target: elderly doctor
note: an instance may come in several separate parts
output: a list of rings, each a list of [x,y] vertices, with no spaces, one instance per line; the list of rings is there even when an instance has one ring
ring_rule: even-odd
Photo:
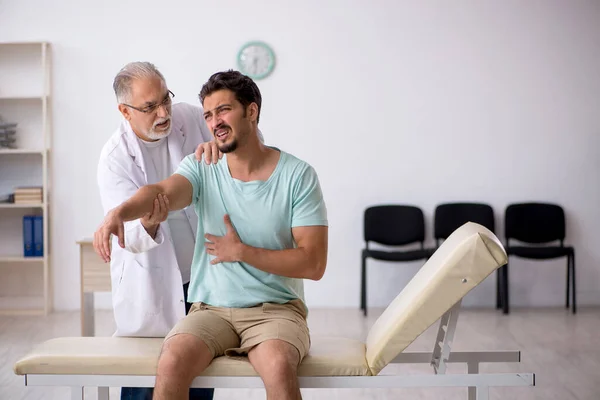
[[[206,162],[217,162],[220,155],[205,124],[201,107],[184,103],[172,104],[173,93],[168,89],[165,79],[152,63],[134,62],[123,67],[116,76],[113,83],[119,110],[124,118],[118,129],[109,139],[101,151],[97,174],[102,204],[105,213],[133,195],[139,187],[161,181],[173,173],[185,156],[195,152],[198,159],[205,155]],[[116,325],[115,336],[164,337],[188,311],[187,294],[198,220],[194,210],[190,208],[167,214],[168,204],[161,200],[156,202],[152,213],[142,218],[125,224],[125,249],[113,242],[110,262],[113,306]],[[151,388],[122,388],[121,399],[151,399]],[[190,393],[192,399],[212,399],[213,389],[193,389]]]

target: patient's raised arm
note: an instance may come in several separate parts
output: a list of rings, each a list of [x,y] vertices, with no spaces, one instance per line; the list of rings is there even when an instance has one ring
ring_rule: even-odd
[[[192,200],[192,185],[185,177],[175,174],[157,184],[147,185],[142,187],[130,198],[107,213],[101,225],[96,231],[94,235],[94,248],[97,253],[106,262],[110,261],[110,241],[112,235],[117,235],[119,245],[123,248],[125,247],[124,238],[124,222],[130,221],[140,218],[153,211],[154,203],[160,193],[168,198],[169,210],[178,210],[184,208],[190,204]]]

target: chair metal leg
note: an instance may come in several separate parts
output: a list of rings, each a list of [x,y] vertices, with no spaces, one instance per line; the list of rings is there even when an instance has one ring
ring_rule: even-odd
[[[109,387],[99,387],[97,388],[98,394],[98,400],[109,400]]]
[[[498,309],[502,308],[502,297],[501,293],[502,289],[501,284],[502,286],[502,268],[504,267],[501,267],[496,270],[496,309]]]
[[[505,314],[509,314],[509,279],[508,262],[506,265],[502,267],[504,271],[503,276],[503,313]]]
[[[569,254],[567,257],[567,267],[566,288],[566,299],[565,308],[568,309],[570,308],[570,289],[571,269],[571,257]]]
[[[571,269],[572,289],[572,310],[573,314],[576,314],[577,307],[576,304],[576,284],[575,263],[575,254],[574,250],[571,256],[571,265],[572,271]]]
[[[361,310],[363,310],[363,315],[365,316],[367,315],[367,311],[366,280],[366,257],[362,255],[361,278]]]

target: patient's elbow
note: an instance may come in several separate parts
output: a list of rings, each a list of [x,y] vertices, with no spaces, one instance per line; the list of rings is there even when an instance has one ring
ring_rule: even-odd
[[[311,276],[308,278],[315,281],[319,281],[323,276],[325,272],[326,268],[327,261],[325,257],[324,259],[320,260],[317,260],[313,265],[311,269]]]

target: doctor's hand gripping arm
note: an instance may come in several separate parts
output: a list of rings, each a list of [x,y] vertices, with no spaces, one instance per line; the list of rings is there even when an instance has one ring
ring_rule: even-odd
[[[119,205],[108,212],[100,226],[94,234],[94,249],[102,258],[106,262],[110,261],[110,245],[111,235],[117,235],[120,247],[125,248],[124,223],[141,218],[153,212],[155,207],[155,201],[158,200],[160,205],[159,195],[164,196],[168,205],[167,211],[172,210],[179,210],[184,208],[191,204],[192,198],[192,185],[187,179],[180,175],[175,174],[156,184],[144,186],[137,190],[134,195]]]
[[[154,239],[155,239],[161,222],[165,221],[168,218],[169,206],[168,198],[160,193],[154,201],[153,208],[152,212],[147,214],[141,218],[141,223],[148,234]]]
[[[129,171],[113,159],[106,157],[101,157],[98,167],[97,173],[97,177],[100,196],[103,209],[105,215],[111,210],[129,198],[137,191],[139,187],[132,179]],[[126,244],[125,250],[134,253],[139,253],[148,251],[160,245],[163,241],[163,237],[161,233],[160,224],[156,224],[156,220],[159,214],[154,213],[141,218],[126,222],[124,226],[124,236]]]

